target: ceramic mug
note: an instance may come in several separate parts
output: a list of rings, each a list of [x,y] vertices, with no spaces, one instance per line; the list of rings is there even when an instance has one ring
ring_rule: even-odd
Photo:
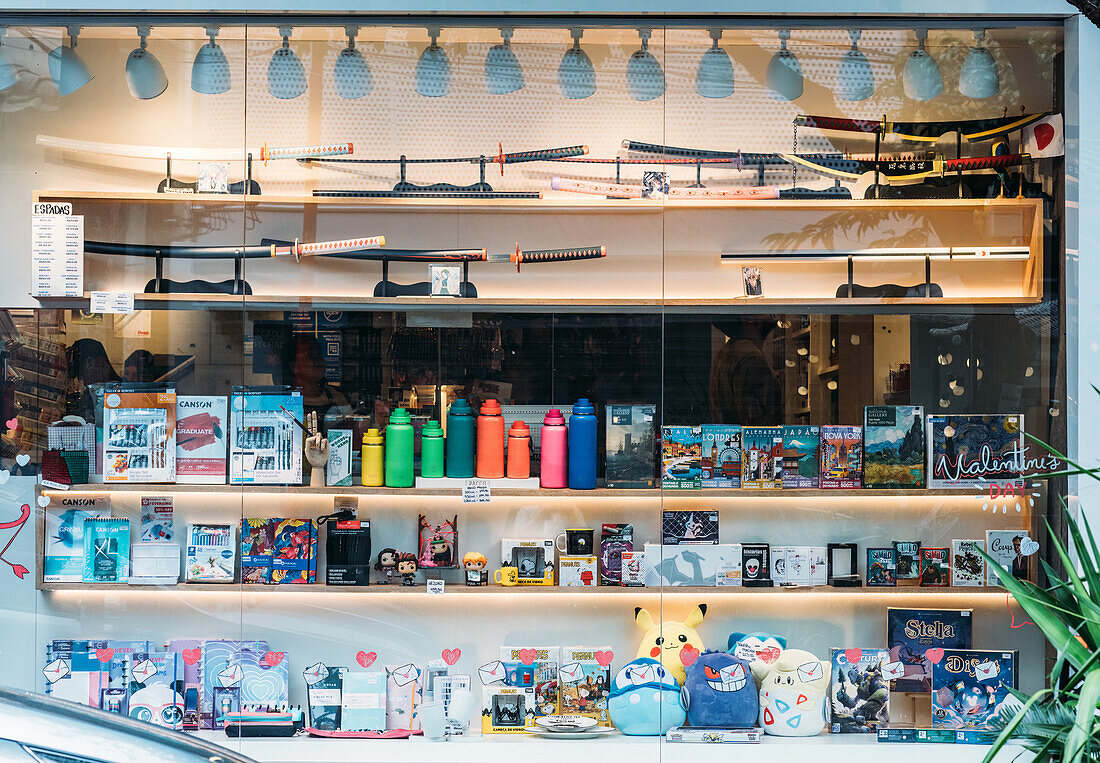
[[[494,574],[494,578],[497,583],[506,586],[516,586],[518,583],[518,568],[509,566],[498,569]]]
[[[559,552],[571,556],[589,556],[593,554],[595,530],[590,528],[573,528],[566,530],[557,536],[555,544]]]

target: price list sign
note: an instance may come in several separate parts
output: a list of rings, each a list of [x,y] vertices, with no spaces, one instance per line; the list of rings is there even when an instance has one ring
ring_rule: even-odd
[[[73,215],[71,203],[33,203],[32,208],[32,237],[31,241],[32,273],[32,297],[82,297],[83,293],[84,221],[83,215]]]

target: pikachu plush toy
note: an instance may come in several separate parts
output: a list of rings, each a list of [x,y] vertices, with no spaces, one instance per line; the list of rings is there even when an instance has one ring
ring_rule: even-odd
[[[685,666],[693,663],[704,650],[704,644],[696,629],[702,622],[707,609],[705,604],[700,604],[693,609],[683,621],[669,620],[659,623],[655,623],[650,613],[642,607],[635,608],[635,622],[644,632],[636,657],[643,657],[655,659],[682,685],[685,680]]]

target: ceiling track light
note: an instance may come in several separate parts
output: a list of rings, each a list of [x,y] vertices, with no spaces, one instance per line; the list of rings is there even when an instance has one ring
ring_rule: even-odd
[[[628,60],[626,73],[629,95],[634,100],[643,102],[653,100],[663,95],[665,90],[665,81],[663,71],[658,61],[649,50],[649,42],[652,32],[650,28],[639,28],[638,32],[640,39],[640,48],[633,53]]]
[[[580,42],[583,34],[583,28],[574,27],[569,30],[573,40],[573,44],[563,55],[558,70],[558,77],[559,87],[564,97],[571,100],[584,99],[596,93],[596,80],[594,67],[590,59],[580,46]]]
[[[225,93],[231,88],[231,77],[229,65],[224,50],[216,43],[216,37],[220,29],[216,26],[209,26],[205,28],[209,42],[201,47],[197,53],[193,63],[191,75],[191,89],[196,93],[212,95]]]
[[[76,52],[78,37],[81,26],[73,25],[66,28],[70,41],[69,45],[60,45],[49,53],[48,60],[50,75],[60,95],[66,96],[86,85],[94,77]]]
[[[150,33],[150,26],[145,25],[136,27],[140,42],[139,47],[132,50],[127,58],[125,66],[125,79],[131,95],[135,98],[143,100],[150,100],[162,94],[167,87],[168,81],[162,65],[156,57],[147,50],[147,38]]]
[[[506,94],[518,91],[525,86],[525,80],[522,69],[516,56],[510,45],[510,41],[514,34],[514,29],[505,27],[500,29],[502,42],[490,48],[486,56],[484,68],[487,91],[492,94]]]
[[[18,73],[14,65],[3,48],[3,39],[7,31],[7,26],[0,26],[0,92],[5,91],[15,85],[18,80]]]
[[[942,92],[943,86],[942,74],[936,60],[925,48],[928,32],[925,28],[915,30],[918,48],[909,54],[903,70],[903,85],[906,96],[915,101],[926,101],[935,98]]]
[[[712,46],[704,52],[696,71],[695,90],[698,95],[708,98],[726,98],[734,93],[734,73],[732,63],[728,54],[718,45],[724,31],[716,28],[708,30],[712,40]]]
[[[769,63],[766,78],[766,82],[774,100],[792,101],[802,96],[804,89],[804,82],[802,69],[798,58],[787,47],[787,42],[790,37],[790,30],[783,29],[778,31],[778,37],[780,41],[780,49],[774,54]]]
[[[295,98],[305,93],[308,84],[303,64],[298,56],[290,46],[289,41],[292,31],[292,26],[279,26],[278,30],[282,40],[282,45],[273,54],[267,69],[267,85],[269,93],[275,98],[287,100]]]
[[[962,95],[977,99],[988,98],[998,94],[1000,90],[1000,82],[996,63],[991,53],[985,45],[986,30],[978,29],[973,31],[975,43],[969,50],[960,70],[959,91]]]
[[[863,52],[859,50],[858,43],[861,36],[861,30],[853,29],[848,30],[851,42],[851,47],[841,58],[838,69],[837,92],[841,99],[854,102],[866,100],[873,95],[875,87],[873,72],[869,61]]]
[[[339,97],[350,100],[358,99],[366,96],[371,91],[373,83],[372,74],[368,63],[362,53],[356,48],[355,40],[360,27],[353,25],[347,25],[345,29],[348,41],[346,46],[339,54],[335,63],[333,72],[335,88]]]
[[[449,60],[447,54],[437,43],[441,31],[439,27],[427,27],[430,43],[421,53],[416,66],[415,75],[415,88],[417,93],[426,97],[442,97],[448,94],[451,73]]]

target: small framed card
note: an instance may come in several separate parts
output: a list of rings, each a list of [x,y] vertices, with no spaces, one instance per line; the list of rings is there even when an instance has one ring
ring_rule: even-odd
[[[744,287],[744,295],[747,297],[763,296],[762,268],[758,267],[742,267],[742,271]]]
[[[198,169],[197,192],[202,193],[228,193],[228,183],[229,167],[228,163],[200,162]]]
[[[462,267],[453,265],[429,265],[430,274],[431,296],[461,296]]]

